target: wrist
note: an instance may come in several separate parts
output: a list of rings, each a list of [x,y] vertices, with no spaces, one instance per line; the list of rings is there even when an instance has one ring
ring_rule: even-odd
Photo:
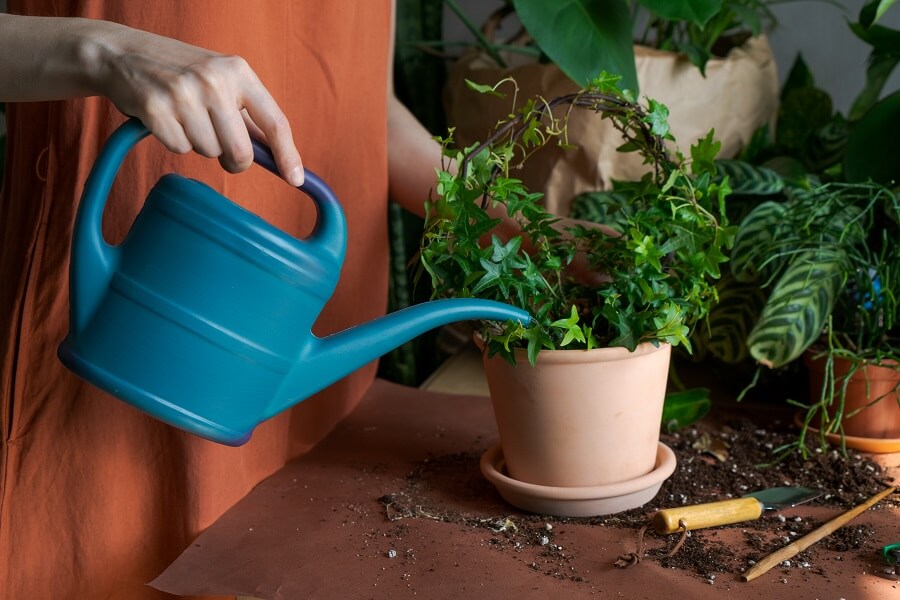
[[[70,76],[72,85],[84,95],[108,95],[107,91],[112,61],[126,52],[121,43],[122,33],[127,27],[113,23],[88,19],[77,19],[70,32],[69,41],[72,61]]]

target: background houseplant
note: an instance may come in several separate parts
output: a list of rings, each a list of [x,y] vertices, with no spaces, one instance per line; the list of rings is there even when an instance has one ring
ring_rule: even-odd
[[[712,56],[724,57],[731,49],[760,34],[776,20],[770,8],[772,0],[704,0],[699,2],[687,0],[569,0],[561,2],[547,2],[540,0],[508,0],[505,7],[514,12],[534,42],[531,50],[544,57],[543,62],[554,62],[575,84],[582,85],[602,70],[621,74],[621,86],[636,93],[639,89],[634,49],[634,44],[657,49],[682,53],[703,73]],[[502,68],[507,66],[502,51],[529,52],[521,47],[512,47],[481,35],[455,0],[444,0],[470,29],[478,42]]]
[[[742,302],[723,321],[742,322],[741,335],[731,336],[731,343],[710,347],[720,358],[739,357],[741,353],[730,349],[741,343],[761,365],[780,369],[793,367],[805,354],[814,378],[808,401],[799,405],[805,410],[798,446],[803,449],[809,428],[818,429],[822,442],[830,435],[854,434],[862,418],[848,408],[848,391],[858,386],[864,394],[871,392],[860,408],[881,398],[881,437],[900,438],[900,400],[895,382],[877,391],[876,381],[895,376],[898,353],[897,308],[898,233],[896,182],[900,174],[890,146],[891,133],[900,121],[900,98],[896,93],[880,98],[887,77],[900,59],[900,33],[876,24],[875,17],[891,2],[868,2],[851,28],[872,47],[866,83],[847,116],[833,110],[829,96],[817,88],[802,58],[797,61],[785,85],[776,137],[761,136],[748,150],[746,159],[759,165],[757,169],[746,163],[723,163],[718,166],[730,175],[735,188],[748,193],[735,198],[748,209],[733,251],[734,287],[721,291],[723,297],[753,294],[753,288],[762,292],[761,302]],[[714,314],[710,320],[714,327],[720,320]]]
[[[452,138],[443,141],[459,168],[439,171],[435,197],[429,204],[420,257],[420,274],[429,277],[436,296],[499,298],[528,310],[536,318],[532,326],[486,322],[478,327],[506,465],[510,475],[545,492],[575,487],[586,496],[587,508],[567,506],[552,514],[574,515],[623,510],[647,501],[674,467],[658,441],[670,346],[689,345],[690,330],[706,315],[715,298],[714,284],[734,232],[723,211],[729,187],[714,178],[713,159],[718,146],[710,134],[695,145],[690,160],[669,154],[663,141],[669,137],[665,107],[652,100],[640,106],[616,88],[616,79],[604,74],[587,89],[549,101],[539,98],[526,101],[483,142],[462,150],[451,149]],[[565,143],[568,119],[573,109],[588,109],[609,120],[625,139],[623,150],[635,151],[647,161],[651,169],[640,181],[620,184],[618,191],[624,200],[611,231],[560,223],[515,176],[538,148],[552,142]],[[547,504],[521,504],[521,489],[511,496],[492,459],[483,459],[483,469],[511,502],[529,510],[548,511]],[[592,504],[612,486],[627,482],[640,488],[626,494],[616,493],[616,503]],[[620,379],[626,363],[641,358],[652,364],[627,381]],[[596,375],[605,370],[620,378],[614,383],[579,380],[584,370]],[[579,277],[574,268],[582,255],[588,266],[602,273],[600,278]],[[653,382],[645,398],[638,389],[643,382]],[[494,93],[510,80],[481,91]],[[575,380],[582,382],[566,390],[560,386]],[[657,478],[647,485],[650,472]],[[497,377],[494,368],[506,369]]]
[[[463,54],[450,69],[444,97],[449,123],[456,128],[456,140],[465,145],[483,137],[483,133],[506,115],[506,104],[472,94],[465,88],[465,79],[489,86],[506,77],[513,77],[527,96],[557,97],[574,92],[601,70],[626,69],[631,74],[619,85],[636,93],[638,89],[672,108],[671,126],[676,138],[686,142],[699,138],[714,127],[724,156],[735,156],[759,126],[772,120],[777,108],[777,68],[765,38],[749,36],[759,32],[767,7],[761,2],[742,3],[715,1],[702,3],[703,11],[696,11],[696,3],[641,3],[585,1],[553,2],[516,1],[508,3],[499,14],[515,10],[530,41],[524,45],[502,42],[470,25],[482,41],[478,49]],[[569,124],[569,138],[580,150],[564,153],[553,147],[542,149],[523,178],[530,189],[544,192],[544,202],[554,214],[567,215],[572,198],[580,192],[609,188],[614,180],[639,179],[645,167],[636,156],[616,152],[617,136],[608,123],[575,113]],[[712,46],[712,39],[723,41],[723,30],[742,25],[733,8],[751,6],[759,12],[743,11],[753,23],[739,36],[727,38],[744,44],[711,61],[699,59],[700,47]],[[645,17],[646,28],[639,24],[632,9]],[[654,47],[635,44],[635,38],[642,37]],[[703,65],[704,71],[691,64],[691,56]],[[679,52],[690,47],[697,51],[690,55]]]

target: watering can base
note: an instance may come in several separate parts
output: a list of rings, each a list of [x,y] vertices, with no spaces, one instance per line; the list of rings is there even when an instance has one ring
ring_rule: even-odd
[[[215,442],[230,446],[241,446],[251,439],[253,430],[243,432],[222,426],[176,406],[124,380],[86,360],[70,348],[68,339],[59,346],[58,357],[66,367],[83,379],[117,398],[124,400],[130,405],[155,418],[177,428]]]

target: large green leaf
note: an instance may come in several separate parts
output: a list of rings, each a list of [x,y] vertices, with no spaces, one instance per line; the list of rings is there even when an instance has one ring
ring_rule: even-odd
[[[637,94],[638,86],[633,47],[632,19],[627,0],[513,0],[513,5],[522,24],[543,52],[569,77],[579,86],[583,86],[604,71],[622,76],[621,85]]]
[[[710,390],[706,388],[694,388],[681,391],[668,393],[665,397],[662,418],[662,424],[666,431],[672,432],[690,425],[702,419],[709,411],[711,407]]]
[[[734,279],[733,275],[727,274],[717,285],[719,300],[711,310],[708,318],[709,334],[706,343],[707,350],[714,356],[723,362],[730,364],[736,364],[746,359],[748,355],[747,339],[762,311],[766,298],[765,293],[756,282],[740,282]]]
[[[840,115],[836,115],[831,121],[811,135],[806,144],[806,162],[813,171],[820,172],[833,165],[840,163],[844,156],[851,127],[850,123],[844,119]]]
[[[851,30],[861,39],[870,45],[875,49],[891,53],[896,53],[900,52],[900,31],[879,25],[874,25],[867,28],[857,23],[850,24]]]
[[[837,249],[807,251],[796,257],[775,286],[759,319],[748,339],[750,354],[760,363],[773,368],[782,366],[798,358],[821,334],[827,319],[832,310],[843,280],[846,258],[846,254]]]
[[[852,182],[865,181],[869,179],[888,185],[900,181],[900,161],[898,161],[896,144],[900,136],[900,92],[896,92],[878,102],[859,122],[851,133],[847,143],[844,164],[845,177]]]
[[[896,0],[869,0],[861,9],[859,19],[861,25],[868,28],[879,20]]]
[[[758,205],[747,215],[741,223],[731,251],[731,266],[735,279],[742,282],[754,281],[760,272],[762,265],[769,257],[763,254],[765,248],[782,232],[787,209],[781,202],[768,201]]]
[[[900,60],[900,54],[873,50],[868,59],[866,73],[866,83],[854,101],[849,114],[849,120],[856,121],[865,115],[878,101],[885,85]]]
[[[724,0],[639,0],[639,3],[659,17],[669,20],[686,21],[701,27],[705,26],[709,19],[719,12]]]

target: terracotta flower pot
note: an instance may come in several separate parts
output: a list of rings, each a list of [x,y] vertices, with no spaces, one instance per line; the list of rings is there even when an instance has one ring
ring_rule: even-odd
[[[851,377],[847,386],[844,402],[843,414],[847,415],[859,410],[855,415],[841,418],[847,445],[868,451],[879,452],[878,448],[884,446],[876,441],[895,442],[900,440],[900,371],[889,367],[869,365],[857,370]],[[814,359],[808,353],[804,359],[809,369],[810,391],[811,400],[815,402],[821,395],[825,379],[825,358]],[[849,361],[839,358],[834,358],[835,395],[829,410],[829,416],[834,417],[839,407],[839,390],[846,378],[851,365]],[[863,447],[856,440],[875,440],[869,443],[862,441]],[[881,398],[877,403],[868,406],[875,398]],[[839,442],[840,436],[834,436]]]
[[[633,353],[624,348],[541,351],[533,368],[522,350],[514,367],[501,358],[484,356],[485,369],[498,427],[505,467],[509,477],[525,483],[557,487],[597,487],[637,479],[653,471],[658,462],[660,425],[665,395],[671,346],[664,344],[656,347],[649,343],[639,346]],[[670,469],[657,484],[672,473]]]

